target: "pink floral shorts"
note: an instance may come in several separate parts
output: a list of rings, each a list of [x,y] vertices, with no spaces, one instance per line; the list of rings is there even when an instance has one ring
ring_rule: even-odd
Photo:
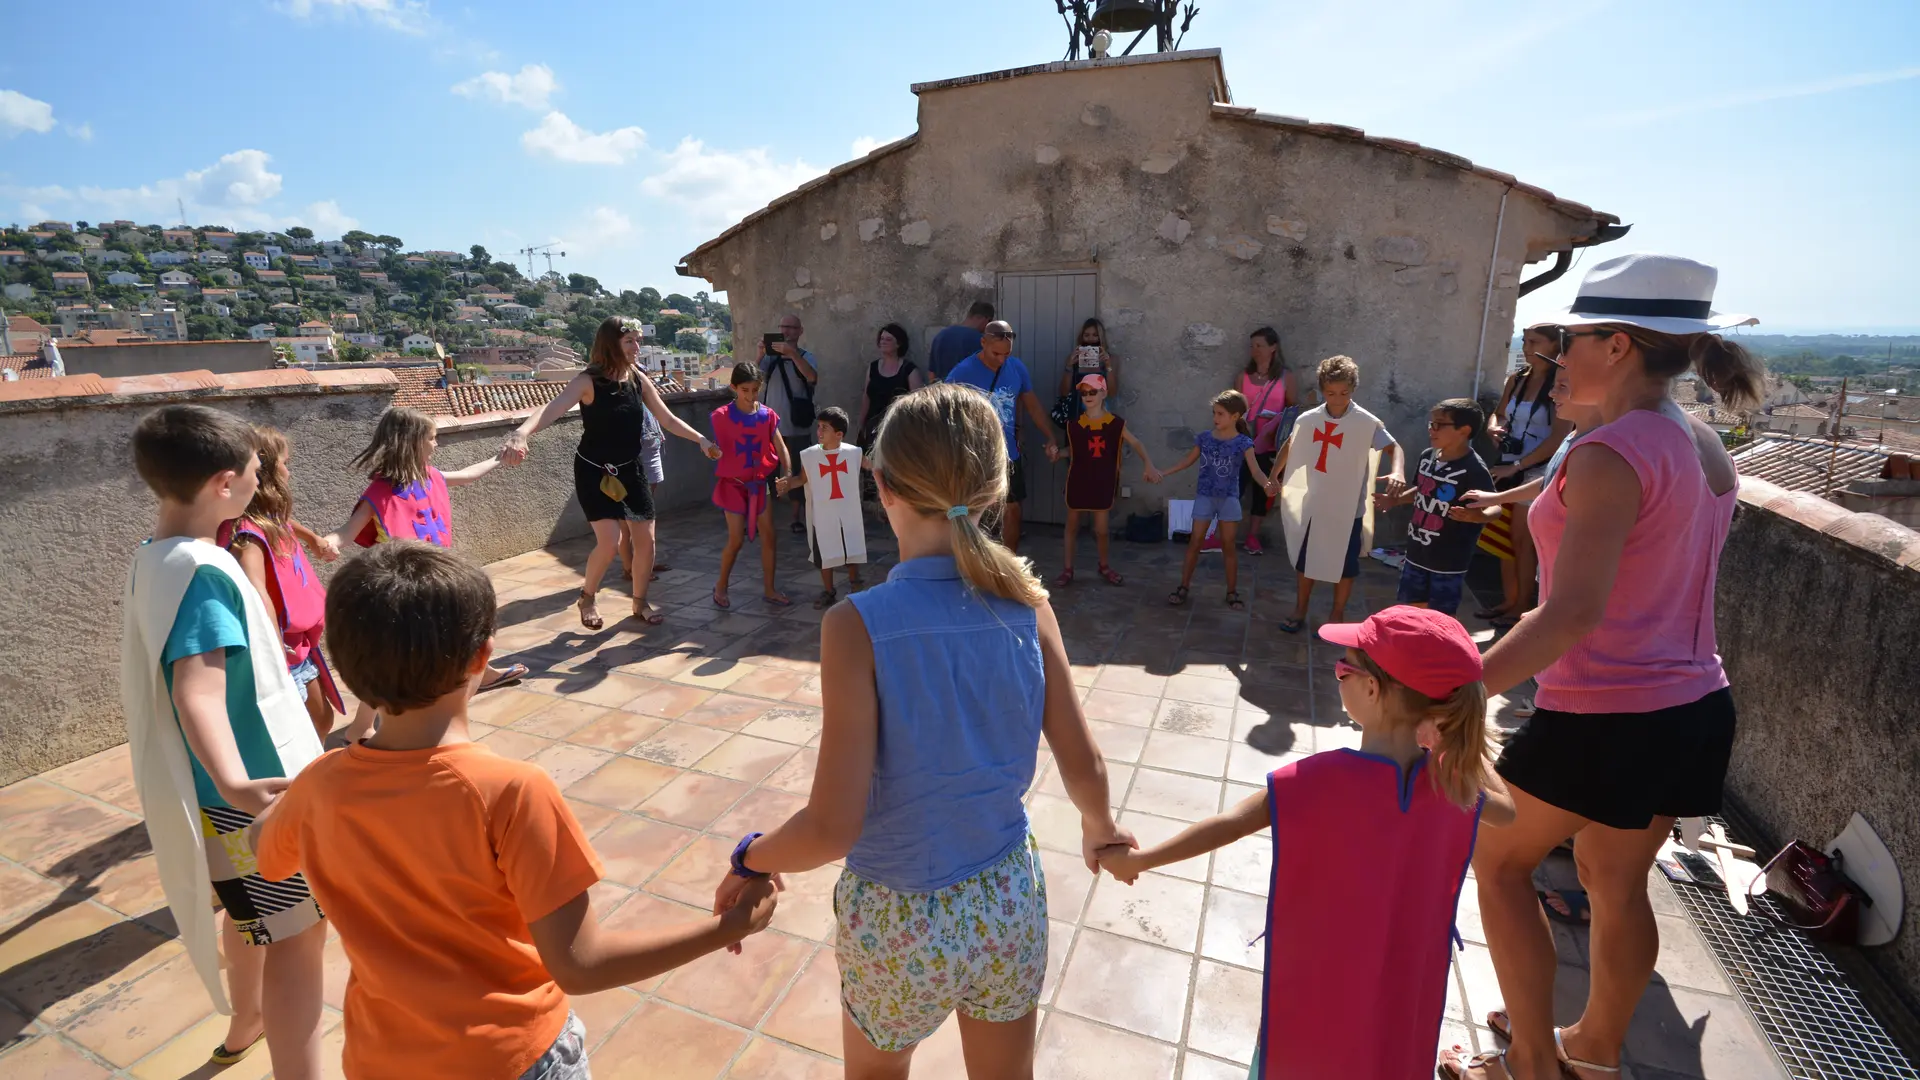
[[[899,893],[847,870],[842,872],[833,897],[838,926],[836,945],[843,1006],[872,1045],[885,1053],[905,1050],[934,1033],[956,1007],[972,1019],[1011,1023],[1037,1007],[1044,979],[1048,945],[1046,890],[1036,842],[1031,838],[984,872],[932,893]]]

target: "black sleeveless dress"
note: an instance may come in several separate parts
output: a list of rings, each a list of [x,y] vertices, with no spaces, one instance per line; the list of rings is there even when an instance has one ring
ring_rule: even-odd
[[[650,486],[639,459],[647,412],[641,385],[645,373],[635,372],[629,379],[617,382],[592,373],[593,402],[581,405],[582,437],[574,459],[574,476],[578,500],[587,520],[652,520],[655,516]],[[600,488],[607,475],[613,475],[626,490],[623,500],[615,500]]]
[[[869,448],[882,419],[895,400],[911,391],[910,377],[917,369],[912,362],[903,360],[897,373],[890,377],[881,374],[879,360],[871,361],[865,392],[868,399],[869,409],[865,429],[857,434],[856,441]]]

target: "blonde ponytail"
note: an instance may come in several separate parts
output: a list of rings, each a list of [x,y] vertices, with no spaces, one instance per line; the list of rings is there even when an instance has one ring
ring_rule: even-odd
[[[1473,808],[1482,793],[1491,770],[1491,752],[1485,720],[1487,695],[1484,684],[1478,681],[1460,687],[1443,699],[1433,699],[1390,677],[1378,663],[1361,651],[1362,667],[1382,686],[1384,711],[1390,721],[1412,726],[1431,721],[1436,728],[1436,739],[1429,756],[1429,776],[1439,792],[1450,802],[1463,808]]]
[[[970,388],[943,381],[902,396],[890,406],[876,436],[873,455],[876,470],[887,489],[921,515],[948,517],[956,568],[969,585],[981,592],[1037,608],[1048,596],[1028,561],[1015,555],[983,530],[983,516],[999,512],[1007,493],[1007,455],[1003,432],[995,411],[982,394]]]

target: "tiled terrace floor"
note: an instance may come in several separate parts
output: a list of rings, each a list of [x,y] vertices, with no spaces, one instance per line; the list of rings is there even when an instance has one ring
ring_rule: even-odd
[[[759,601],[757,554],[743,558],[728,614],[707,600],[721,535],[717,513],[674,514],[660,528],[671,570],[653,591],[669,618],[641,635],[631,620],[585,634],[571,609],[586,548],[577,541],[492,565],[502,607],[499,647],[535,669],[526,684],[475,701],[476,733],[499,753],[543,764],[563,788],[609,869],[595,902],[606,922],[634,928],[699,917],[738,834],[779,821],[808,793],[820,723],[814,575],[797,538],[781,534],[782,582],[797,604],[779,611]],[[1114,545],[1122,589],[1097,582],[1087,541],[1079,583],[1054,595],[1089,719],[1107,760],[1120,821],[1149,843],[1244,796],[1284,757],[1356,743],[1334,693],[1329,650],[1272,630],[1293,589],[1284,557],[1240,560],[1250,613],[1232,614],[1221,603],[1219,555],[1203,560],[1190,607],[1172,610],[1163,601],[1180,568],[1177,547]],[[223,1031],[171,930],[121,747],[0,791],[0,1076],[159,1080],[214,1075],[204,1057]],[[1245,1075],[1259,1008],[1260,933],[1270,857],[1264,836],[1143,878],[1134,889],[1090,877],[1078,860],[1077,818],[1043,753],[1031,814],[1043,849],[1053,923],[1037,1073],[1048,1080],[1238,1080]],[[841,1074],[831,889],[835,867],[794,878],[770,931],[748,940],[743,957],[716,955],[644,984],[578,999],[599,1078],[824,1080]],[[1663,940],[1656,979],[1643,1000],[1628,1043],[1628,1076],[1640,1080],[1779,1077],[1775,1060],[1663,880],[1652,885]],[[1470,885],[1458,921],[1467,945],[1457,964],[1443,1040],[1493,1045],[1480,1021],[1500,1000]],[[1558,927],[1563,1023],[1576,1013],[1587,980],[1585,932]],[[915,1075],[940,1078],[963,1075],[953,1022],[920,1049]],[[337,1072],[346,963],[337,941],[329,943],[327,1055]],[[1355,607],[1391,604],[1394,574],[1369,560]],[[1059,541],[1044,530],[1028,546],[1049,578],[1059,567]],[[870,580],[882,578],[896,556],[875,522]],[[263,1051],[227,1071],[236,1080],[268,1073]],[[610,619],[626,609],[612,590],[601,605]],[[1572,866],[1555,861],[1543,873],[1570,880]]]

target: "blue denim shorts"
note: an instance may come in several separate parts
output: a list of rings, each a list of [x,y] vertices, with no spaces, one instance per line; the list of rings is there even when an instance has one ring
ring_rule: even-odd
[[[319,671],[316,660],[310,654],[307,659],[289,671],[297,691],[303,699],[306,695],[308,686],[319,678]]]
[[[1402,565],[1396,600],[1399,604],[1426,604],[1429,608],[1450,615],[1456,614],[1463,594],[1466,573],[1436,573],[1417,566],[1409,561]]]
[[[1195,495],[1192,517],[1197,531],[1201,522],[1216,519],[1223,522],[1239,522],[1242,518],[1242,505],[1237,493],[1232,495],[1220,496]]]

